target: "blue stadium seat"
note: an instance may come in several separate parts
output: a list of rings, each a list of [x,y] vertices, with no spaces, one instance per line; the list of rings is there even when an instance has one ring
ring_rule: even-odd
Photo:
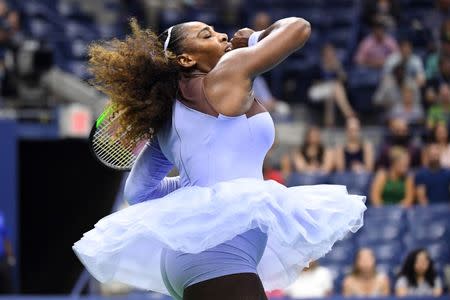
[[[361,232],[357,238],[357,242],[360,247],[369,246],[375,245],[379,243],[388,243],[392,241],[398,241],[401,237],[404,232],[404,227],[400,226],[396,222],[386,223],[386,220],[378,220],[374,222],[366,218],[364,226]]]
[[[326,265],[336,265],[338,264],[342,266],[351,265],[354,257],[355,252],[355,248],[353,243],[340,241],[335,244],[330,252],[320,259],[320,263]]]
[[[398,222],[398,224],[402,224],[401,223],[405,217],[405,210],[400,206],[391,206],[375,207],[371,207],[366,211],[365,216],[366,220],[370,218],[372,218],[380,220],[386,220],[394,222]]]
[[[311,185],[328,183],[329,181],[329,177],[328,175],[320,174],[313,174],[297,173],[293,173],[287,178],[286,183],[287,186],[306,185]]]
[[[333,174],[330,178],[331,178],[331,183],[335,184],[344,185],[346,186],[349,193],[352,194],[367,195],[370,182],[371,182],[372,174],[368,173],[341,172]]]
[[[70,22],[65,23],[65,27],[64,29],[67,37],[71,40],[77,39],[81,39],[87,41],[96,40],[99,36],[99,34],[95,32],[93,28],[79,24],[78,22],[68,21]]]
[[[375,244],[370,247],[373,251],[377,260],[378,263],[386,263],[392,265],[396,265],[400,263],[401,261],[401,254],[404,252],[401,243],[397,241],[393,241],[393,242],[386,243],[382,244],[382,243]]]
[[[80,59],[85,59],[87,56],[87,51],[88,43],[82,40],[77,39],[79,40],[74,40],[71,44],[71,52],[70,52],[73,58]]]
[[[430,220],[427,222],[413,224],[410,226],[412,235],[415,241],[428,242],[435,242],[443,240],[448,240],[450,237],[450,220],[441,220]]]
[[[86,62],[84,61],[79,61],[73,60],[75,61],[69,61],[64,67],[65,70],[85,80],[91,77],[91,75],[88,71],[87,69]]]
[[[426,247],[426,248],[430,254],[431,258],[436,261],[436,262],[449,264],[450,262],[450,244],[448,240],[447,241],[447,242],[443,241],[430,244]]]
[[[33,37],[40,39],[46,39],[50,36],[52,35],[53,29],[50,23],[47,22],[42,19],[38,18],[34,19],[32,19],[28,20],[28,30]]]

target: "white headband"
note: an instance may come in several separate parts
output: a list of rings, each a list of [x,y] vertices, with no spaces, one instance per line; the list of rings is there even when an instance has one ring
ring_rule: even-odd
[[[167,50],[170,40],[171,36],[171,32],[173,28],[173,26],[171,26],[168,30],[168,34],[166,39],[164,43],[164,52],[167,52]]]

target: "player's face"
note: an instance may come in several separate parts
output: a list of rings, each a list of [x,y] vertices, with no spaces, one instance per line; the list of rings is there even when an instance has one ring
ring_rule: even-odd
[[[223,33],[216,32],[213,27],[201,22],[189,22],[184,24],[185,39],[184,39],[183,44],[185,51],[184,55],[188,56],[191,62],[195,68],[203,72],[209,72],[217,63],[222,56],[227,52],[231,50],[231,43],[228,42],[228,36]]]

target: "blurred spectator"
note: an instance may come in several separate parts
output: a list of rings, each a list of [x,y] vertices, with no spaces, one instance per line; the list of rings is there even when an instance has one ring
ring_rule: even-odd
[[[355,256],[351,273],[344,278],[343,285],[343,295],[347,297],[373,297],[388,296],[390,293],[390,285],[388,277],[384,274],[377,272],[376,267],[376,260],[373,251],[368,248],[360,248]]]
[[[5,221],[2,212],[0,212],[0,294],[8,294],[13,292],[12,279],[12,268],[15,264],[15,258],[12,249],[12,245],[10,241],[7,236],[6,227]]]
[[[445,124],[447,126],[449,125],[450,117],[450,86],[447,84],[441,84],[439,91],[438,102],[430,107],[427,114],[427,128],[432,129],[439,123]]]
[[[400,62],[393,68],[392,72],[387,73],[384,75],[382,80],[374,95],[374,104],[380,106],[384,107],[388,115],[392,115],[399,105],[400,107],[403,96],[402,93],[405,84],[412,93],[413,110],[419,110],[421,103],[420,91],[414,79],[408,78],[406,76],[406,66],[404,62]]]
[[[385,168],[389,167],[390,155],[390,150],[393,148],[400,147],[405,149],[408,153],[411,160],[411,167],[419,167],[421,164],[421,155],[420,148],[416,146],[412,138],[408,124],[405,119],[398,118],[394,118],[389,121],[389,131],[385,137],[380,148],[379,155],[377,162],[377,168]]]
[[[403,119],[410,125],[419,125],[423,124],[424,118],[424,111],[419,103],[415,102],[414,98],[417,91],[415,84],[412,83],[408,84],[404,84],[402,90],[402,101],[398,104],[393,107],[389,115],[390,118],[398,118]]]
[[[319,128],[313,126],[308,129],[303,140],[303,144],[297,149],[292,152],[291,155],[285,155],[282,160],[282,174],[286,177],[294,171],[302,173],[328,173],[332,171],[334,163],[333,158],[333,151],[322,144],[321,137],[321,133]]]
[[[442,282],[434,268],[433,262],[428,253],[425,249],[417,249],[408,254],[399,273],[399,277],[395,285],[395,294],[400,297],[407,296],[441,296],[443,291]]]
[[[374,180],[371,187],[371,204],[376,207],[389,204],[399,204],[405,207],[409,207],[413,204],[414,198],[414,181],[413,177],[409,172],[409,154],[402,148],[399,147],[390,149],[390,165],[389,169],[379,169],[376,173]]]
[[[298,277],[296,281],[287,288],[285,289],[284,294],[290,297],[295,299],[302,298],[308,298],[325,297],[331,295],[333,290],[333,280],[331,272],[326,267],[320,266],[316,260],[310,263],[309,267],[300,272]]]
[[[374,152],[372,143],[369,141],[364,141],[361,136],[361,129],[359,120],[355,118],[348,118],[346,124],[346,139],[345,144],[337,147],[336,152],[336,169],[340,171],[367,172],[372,172],[374,167]]]
[[[391,54],[386,61],[383,68],[383,73],[386,74],[392,73],[394,69],[398,64],[403,63],[405,67],[405,77],[408,79],[414,79],[420,88],[425,82],[425,76],[424,67],[421,58],[413,53],[413,47],[411,42],[405,38],[399,42],[400,51],[395,53]]]
[[[322,48],[321,59],[319,69],[320,79],[310,87],[308,94],[312,102],[325,102],[324,123],[327,126],[333,126],[335,122],[334,107],[334,102],[338,106],[343,115],[347,118],[355,116],[355,112],[350,105],[344,85],[344,84],[347,79],[347,75],[340,61],[337,56],[334,46],[331,44],[327,44]]]
[[[18,37],[16,36],[20,31],[21,27],[20,21],[20,17],[17,11],[11,10],[6,2],[2,0],[0,0],[0,45],[4,47],[6,46],[9,47],[12,42],[18,42],[14,40]]]
[[[438,102],[440,97],[439,93],[440,93],[443,85],[450,85],[450,56],[445,56],[441,55],[437,60],[438,64],[438,70],[433,77],[428,79],[425,89],[425,100],[424,104],[425,104],[427,108]]]
[[[427,80],[431,80],[439,75],[439,70],[440,60],[441,58],[450,56],[450,37],[446,37],[442,39],[441,38],[440,44],[438,50],[430,54],[427,58],[425,62],[425,70],[426,78]]]
[[[388,29],[395,29],[399,20],[400,16],[400,6],[397,0],[364,0],[362,8],[362,21],[366,26],[370,26],[374,21],[381,20],[385,24]]]
[[[372,26],[372,33],[365,37],[361,42],[358,47],[355,58],[355,62],[360,66],[378,69],[382,68],[390,54],[398,51],[398,46],[396,40],[386,32],[385,25],[380,21],[376,21]]]
[[[440,165],[444,168],[450,168],[450,148],[449,135],[447,126],[444,126],[446,125],[441,123],[436,125],[433,131],[432,141],[436,144],[439,149],[440,155]],[[426,165],[426,155],[424,161]]]
[[[435,8],[429,15],[424,18],[425,24],[426,27],[431,30],[433,37],[436,42],[439,40],[440,30],[442,25],[446,19],[450,18],[450,0],[435,0]]]
[[[416,173],[415,179],[416,193],[418,202],[423,205],[435,203],[449,203],[450,197],[449,193],[450,183],[450,171],[441,167],[440,158],[440,150],[438,144],[431,144],[426,147],[426,160],[427,164]]]
[[[287,117],[290,113],[290,108],[287,103],[275,98],[272,94],[268,86],[266,81],[262,75],[255,77],[253,84],[253,89],[254,95],[275,118],[279,117],[283,118]],[[270,15],[264,12],[260,12],[255,15],[253,22],[253,29],[256,31],[264,30],[272,24]]]

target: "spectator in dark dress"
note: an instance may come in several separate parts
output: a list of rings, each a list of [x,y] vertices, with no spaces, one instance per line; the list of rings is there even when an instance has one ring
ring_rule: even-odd
[[[363,172],[372,172],[374,167],[374,153],[373,144],[369,141],[362,138],[360,121],[355,118],[348,118],[346,124],[346,137],[345,144],[341,145],[336,148],[336,169],[339,171],[350,171],[358,173]]]
[[[390,150],[394,147],[400,147],[404,148],[408,152],[410,159],[411,164],[410,164],[413,168],[421,166],[421,153],[420,149],[414,142],[408,125],[406,120],[400,118],[396,118],[389,121],[389,131],[382,143],[379,153],[378,159],[376,164],[377,168],[387,168],[389,165]]]

